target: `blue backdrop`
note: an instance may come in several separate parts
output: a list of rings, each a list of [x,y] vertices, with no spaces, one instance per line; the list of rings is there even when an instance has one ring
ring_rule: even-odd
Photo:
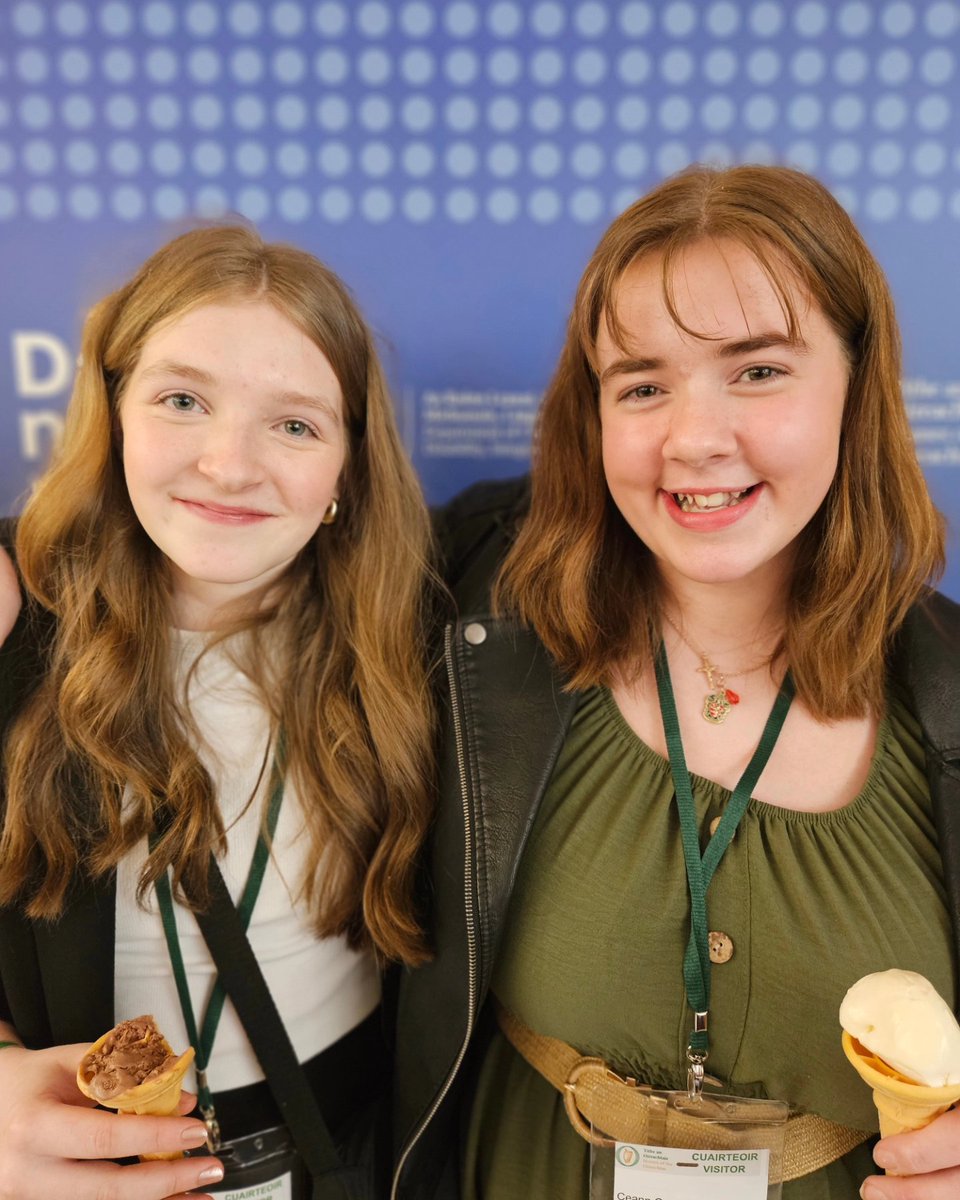
[[[857,220],[890,277],[904,329],[906,386],[918,447],[936,500],[958,526],[960,449],[960,374],[955,317],[960,271],[960,139],[958,135],[960,4],[953,0],[783,0],[516,2],[512,0],[323,0],[2,0],[0,27],[0,511],[14,510],[60,428],[83,309],[194,215],[244,214],[270,238],[296,241],[325,259],[350,283],[382,339],[407,441],[431,499],[440,500],[474,478],[516,473],[526,464],[533,414],[559,347],[576,280],[605,224],[639,193],[690,162],[780,161],[812,171],[831,187]],[[946,590],[960,600],[960,551],[953,540]]]

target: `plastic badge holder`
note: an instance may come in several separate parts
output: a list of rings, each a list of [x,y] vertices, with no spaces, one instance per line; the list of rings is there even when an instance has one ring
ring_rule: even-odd
[[[225,1169],[225,1177],[217,1186],[204,1188],[208,1194],[230,1200],[307,1200],[309,1193],[307,1173],[287,1128],[280,1126],[222,1143],[217,1153]]]
[[[637,1141],[612,1139],[591,1125],[590,1200],[614,1200],[618,1196],[649,1200],[781,1200],[784,1144],[789,1107],[785,1102],[701,1093],[700,1098],[691,1098],[689,1091],[643,1090],[651,1102],[646,1121],[637,1128]],[[621,1137],[631,1131],[620,1129]]]

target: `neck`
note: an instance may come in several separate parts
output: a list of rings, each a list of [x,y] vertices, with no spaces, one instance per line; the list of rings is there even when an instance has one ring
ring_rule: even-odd
[[[222,596],[207,593],[206,589],[177,587],[174,591],[171,606],[171,619],[176,628],[190,632],[214,633],[226,623],[223,610],[224,602]]]
[[[171,599],[171,620],[176,627],[188,631],[214,633],[252,615],[263,608],[275,598],[277,590],[269,577],[255,586],[212,583],[186,578],[175,571]]]
[[[758,588],[755,581],[738,581],[728,584],[706,584],[685,580],[664,580],[663,597],[664,610],[691,641],[713,657],[720,658],[731,653],[740,655],[754,652],[758,656],[770,653],[783,634],[786,612],[784,588]]]

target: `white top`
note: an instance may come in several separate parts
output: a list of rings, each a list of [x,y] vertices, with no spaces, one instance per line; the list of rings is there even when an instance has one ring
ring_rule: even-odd
[[[371,953],[351,950],[344,937],[317,939],[298,893],[308,846],[299,798],[288,784],[269,861],[248,934],[267,983],[300,1061],[311,1059],[359,1024],[380,1002],[380,979]],[[202,659],[190,685],[189,703],[206,743],[198,754],[213,778],[227,832],[228,854],[218,863],[234,902],[238,902],[248,875],[270,782],[269,719],[251,684],[219,646]],[[176,1052],[189,1045],[155,896],[146,912],[136,903],[136,887],[147,853],[146,840],[118,866],[115,971],[115,1010],[117,1022],[150,1012]],[[208,1081],[214,1093],[247,1085],[265,1078],[230,1000],[224,1006],[208,1069]],[[196,1018],[199,1027],[215,979],[215,968],[192,912],[176,905],[176,920]],[[174,631],[178,683],[203,645],[203,634]],[[192,1068],[185,1085],[196,1090]]]

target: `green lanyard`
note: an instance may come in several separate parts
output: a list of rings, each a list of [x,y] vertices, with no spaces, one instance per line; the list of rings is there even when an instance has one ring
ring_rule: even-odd
[[[753,789],[767,762],[779,735],[794,695],[794,685],[789,672],[784,678],[756,749],[734,790],[716,829],[702,856],[690,776],[686,765],[665,647],[661,641],[655,663],[656,680],[669,760],[674,784],[691,905],[691,930],[684,958],[683,971],[687,999],[695,1017],[686,1053],[690,1064],[689,1088],[692,1095],[699,1093],[704,1078],[703,1065],[709,1054],[708,1020],[711,968],[709,955],[706,892],[715,871],[748,805]]]
[[[198,1030],[177,930],[169,873],[165,872],[156,882],[156,892],[171,963],[188,1036],[195,1050],[199,1108],[208,1129],[208,1146],[214,1152],[220,1146],[220,1133],[206,1072],[226,996],[225,990],[217,977],[204,1015],[202,1029]],[[276,758],[272,770],[272,787],[267,811],[266,834],[260,833],[255,848],[248,877],[237,910],[244,929],[248,927],[262,884],[281,808],[284,787],[282,770]],[[150,848],[154,848],[158,835],[150,837]]]

